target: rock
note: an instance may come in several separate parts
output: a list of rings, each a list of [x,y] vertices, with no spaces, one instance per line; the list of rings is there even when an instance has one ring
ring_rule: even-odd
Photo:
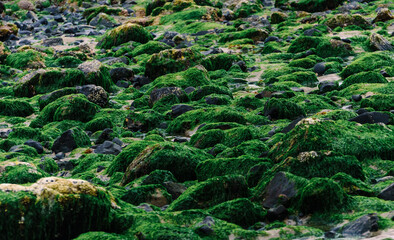
[[[353,101],[358,102],[362,100],[362,96],[360,95],[352,95],[352,97],[351,97]]]
[[[95,143],[97,144],[101,144],[105,142],[106,141],[112,141],[113,139],[113,130],[109,128],[107,128],[102,131],[102,132],[99,136]]]
[[[54,20],[57,22],[64,22],[65,21],[62,15],[58,14],[54,16]]]
[[[101,26],[107,28],[112,28],[120,24],[117,22],[112,18],[108,15],[104,13],[100,13],[90,21],[89,25],[94,26]]]
[[[169,194],[171,194],[173,200],[177,199],[181,194],[187,190],[187,187],[186,187],[182,184],[170,181],[166,182],[164,182],[163,185],[166,189]]]
[[[21,9],[29,11],[34,11],[35,9],[35,8],[32,2],[25,0],[20,1],[18,3],[18,7]]]
[[[327,20],[325,24],[332,29],[334,29],[337,27],[344,27],[352,25],[361,26],[368,26],[370,25],[367,20],[362,17],[362,15],[358,14],[351,15],[347,14],[337,14]]]
[[[173,95],[174,95],[179,98],[180,97],[186,94],[184,92],[181,88],[177,87],[166,87],[164,88],[156,89],[151,92],[149,101],[151,105],[152,105],[161,99],[168,96]]]
[[[175,118],[189,111],[194,110],[194,107],[188,105],[180,104],[179,105],[175,105],[171,107],[171,113],[170,113],[173,118]]]
[[[314,28],[310,28],[312,29],[305,30],[304,33],[305,36],[319,36],[323,33],[319,30]]]
[[[107,154],[118,155],[122,150],[121,146],[113,142],[109,141],[104,141],[104,143],[97,146],[97,147],[94,151],[95,153],[100,154]]]
[[[11,35],[15,35],[15,37],[18,33],[18,28],[15,24],[9,23],[1,23],[0,26],[0,41],[6,41]]]
[[[286,21],[288,19],[288,15],[282,12],[276,11],[271,14],[271,20],[270,20],[272,24],[276,24]]]
[[[171,197],[161,185],[157,184],[152,184],[148,185],[145,185],[131,188],[131,189],[125,191],[125,192],[121,198],[124,201],[130,203],[134,205],[138,205],[142,203],[148,203],[158,207],[162,207],[169,204],[171,201]]]
[[[269,183],[265,189],[264,192],[262,205],[266,208],[273,208],[279,204],[286,204],[286,200],[287,201],[296,196],[298,190],[296,186],[295,182],[288,178],[284,172],[278,172],[274,177]]]
[[[382,36],[376,33],[372,33],[369,38],[369,40],[371,44],[376,50],[385,51],[392,51],[393,49],[393,47],[389,41]]]
[[[192,179],[196,179],[195,168],[200,161],[208,159],[209,155],[201,150],[188,147],[179,143],[167,142],[162,142],[146,147],[144,151],[129,164],[123,178],[121,183],[123,186],[135,179],[150,173],[157,169],[162,170],[167,170],[171,172],[177,180],[181,182]]]
[[[58,166],[59,169],[63,171],[69,171],[73,170],[74,166],[70,160],[60,160],[56,162]]]
[[[36,149],[38,154],[44,153],[43,152],[43,146],[38,142],[30,139],[30,140],[27,141],[23,144],[29,146],[30,146]]]
[[[377,112],[365,112],[361,114],[360,115],[350,119],[348,120],[351,121],[357,122],[361,124],[366,124],[383,123],[387,125],[390,121],[390,117],[388,114]]]
[[[215,220],[210,216],[208,216],[204,218],[203,221],[200,222],[196,224],[196,231],[200,236],[200,234],[204,236],[208,236],[214,234],[214,230],[213,227],[215,224]]]
[[[338,89],[338,84],[336,82],[330,81],[326,81],[319,83],[318,88],[319,86],[319,91],[320,93],[324,93],[332,91]]]
[[[267,216],[266,216],[268,220],[272,222],[275,221],[283,221],[286,217],[288,215],[288,211],[287,210],[283,205],[279,205],[279,206],[272,208],[270,208],[267,212]]]
[[[326,69],[326,64],[323,62],[319,63],[318,63],[314,66],[313,71],[318,74],[321,75],[323,75],[325,73]]]
[[[378,12],[377,15],[373,21],[373,23],[380,22],[384,22],[388,21],[392,19],[394,19],[394,17],[391,11],[387,8],[378,8]]]
[[[64,158],[65,158],[65,153],[61,152],[60,152],[56,154],[55,155],[54,160],[60,160]]]
[[[57,138],[53,144],[52,149],[53,152],[57,153],[61,152],[65,153],[70,152],[76,148],[78,147],[82,147],[90,145],[90,141],[88,136],[80,128],[76,127],[68,130],[63,133],[62,134],[62,135]]]
[[[113,199],[103,188],[97,187],[87,181],[76,179],[65,179],[53,177],[42,178],[35,183],[29,186],[18,185],[14,184],[0,184],[0,193],[2,201],[0,203],[1,214],[0,223],[2,227],[2,237],[5,239],[17,239],[24,238],[37,239],[41,238],[32,236],[45,236],[49,239],[73,239],[82,233],[94,230],[100,230],[105,231],[110,224],[111,214],[112,208],[118,208]],[[35,224],[29,223],[40,223],[40,228]]]
[[[63,40],[63,38],[51,38],[43,40],[43,44],[41,45],[48,47],[53,46],[64,45]]]
[[[348,237],[353,236],[362,236],[366,237],[370,236],[371,232],[377,232],[379,227],[378,224],[379,219],[376,213],[372,213],[372,214],[365,215],[349,223],[342,228],[342,233],[343,235]]]
[[[106,107],[108,103],[109,98],[107,93],[104,89],[103,87],[91,84],[89,85],[77,86],[76,89],[78,93],[80,93],[84,94],[89,101],[98,105],[101,107]]]
[[[120,67],[118,68],[114,68],[110,70],[110,75],[113,82],[121,81],[121,80],[125,81],[129,81],[129,82],[133,81],[134,77],[134,73],[133,70],[124,67]]]
[[[380,192],[378,196],[378,198],[383,199],[389,201],[394,201],[394,183],[393,183],[387,187]]]

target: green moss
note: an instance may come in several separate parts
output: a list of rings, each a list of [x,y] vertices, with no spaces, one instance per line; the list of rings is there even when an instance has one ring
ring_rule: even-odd
[[[98,47],[106,49],[108,49],[114,46],[118,46],[119,45],[130,41],[134,41],[142,43],[146,43],[154,38],[152,36],[144,27],[136,24],[127,23],[118,27],[107,32],[98,43]]]
[[[76,165],[72,171],[73,175],[85,172],[92,168],[92,166],[98,163],[108,162],[112,162],[116,156],[108,154],[87,154],[89,155],[84,155],[80,157],[76,162],[75,160],[75,165]],[[97,168],[93,167],[95,171],[96,169]]]
[[[42,54],[34,50],[26,50],[26,51],[14,53],[6,57],[6,64],[10,66],[11,67],[19,69],[24,69],[29,68],[29,64],[33,64],[35,62],[42,61]]]
[[[59,167],[53,158],[49,158],[47,157],[45,158],[40,160],[39,167],[41,169],[47,173],[53,174],[59,171]]]
[[[128,238],[125,236],[114,233],[98,232],[92,232],[94,231],[90,232],[84,233],[78,236],[75,240],[114,240],[125,240]]]
[[[160,123],[164,121],[164,119],[163,115],[153,110],[142,110],[144,111],[137,112],[133,112],[129,114],[125,121],[125,126],[127,126],[130,130],[134,131],[138,131],[147,132],[159,126]],[[169,98],[164,98],[163,101],[168,99]]]
[[[199,163],[196,168],[197,179],[200,181],[203,181],[213,177],[222,176],[232,174],[246,175],[250,168],[260,163],[267,162],[267,159],[257,158],[249,156],[242,156],[235,158],[220,158],[210,159]]]
[[[76,88],[72,87],[67,87],[69,88],[63,88],[52,92],[39,98],[38,101],[39,107],[40,105],[40,110],[41,110],[50,103],[63,96],[77,93]]]
[[[350,76],[346,78],[343,82],[341,86],[342,89],[347,87],[353,84],[362,83],[385,83],[389,82],[379,73],[375,72],[370,71],[372,72],[361,72]]]
[[[196,101],[202,99],[202,98],[211,94],[224,94],[229,96],[232,97],[232,93],[231,92],[227,87],[215,85],[211,84],[212,85],[208,85],[198,86],[198,88],[190,94],[190,98],[192,101]]]
[[[247,197],[249,193],[244,177],[237,175],[226,175],[228,176],[215,177],[199,183],[188,188],[180,197],[170,204],[166,211],[176,211],[188,209],[201,209],[211,207],[223,202],[238,198]]]
[[[30,165],[17,164],[17,165],[12,166],[7,166],[5,167],[5,171],[2,172],[0,178],[0,183],[21,184],[29,183],[33,183],[37,181],[39,179],[44,177],[48,177],[50,175],[39,169],[38,169]]]
[[[262,10],[262,6],[260,4],[252,3],[247,3],[243,2],[240,7],[237,7],[237,9],[234,13],[235,17],[238,18],[245,18],[249,16],[259,12]]]
[[[55,194],[40,198],[30,192],[0,192],[0,197],[1,201],[0,208],[1,214],[0,223],[0,231],[4,233],[4,237],[8,239],[20,238],[39,239],[53,239],[57,237],[70,239],[79,235],[80,233],[92,230],[105,230],[109,225],[110,218],[111,202],[108,195],[101,190],[97,190],[95,196],[84,193],[78,194]],[[14,227],[22,224],[23,228],[16,228]],[[38,229],[37,225],[41,226]]]
[[[170,73],[173,73],[185,70],[198,64],[201,62],[203,55],[199,52],[191,48],[185,48],[183,49],[170,49],[164,50],[158,53],[153,54],[147,62],[145,68],[145,74],[151,78],[155,79],[160,76]]]
[[[236,40],[241,39],[251,39],[254,41],[261,41],[266,40],[264,39],[268,37],[268,32],[267,32],[264,30],[254,28],[250,28],[242,31],[229,33],[223,33],[220,38],[219,41],[221,43],[225,43]]]
[[[185,88],[191,86],[196,87],[210,84],[210,80],[208,75],[205,69],[197,68],[199,67],[194,67],[182,72],[175,73],[162,76],[155,79],[152,84],[155,88],[172,87],[176,87]]]
[[[364,183],[358,179],[356,179],[351,176],[347,174],[342,172],[338,172],[338,173],[331,177],[331,179],[335,181],[343,188],[346,193],[352,195],[356,195],[373,196],[373,192],[368,185]]]
[[[121,185],[125,185],[128,183],[157,169],[170,171],[179,181],[193,180],[196,178],[195,169],[198,163],[211,157],[211,156],[198,149],[190,147],[177,143],[164,142],[153,145],[147,147],[131,162],[126,171]]]
[[[47,141],[51,139],[40,131],[39,129],[35,129],[30,127],[26,127],[20,126],[22,127],[14,127],[12,131],[8,136],[8,139],[16,141],[19,143],[23,143],[28,140],[30,139],[38,141]]]
[[[100,6],[98,7],[94,7],[86,9],[83,13],[83,15],[87,20],[88,23],[95,17],[100,13],[105,13],[110,15],[113,14],[117,15],[118,14],[121,12],[121,9],[115,8],[109,8],[106,6]]]
[[[383,111],[387,111],[393,108],[394,104],[394,99],[392,94],[390,95],[383,94],[379,95],[375,95],[368,97],[370,98],[365,98],[361,101],[360,106],[363,108],[370,107],[374,109],[374,110]]]
[[[145,185],[137,187],[134,187],[126,191],[124,195],[120,198],[124,201],[130,203],[134,205],[138,205],[142,203],[151,203],[154,205],[160,206],[160,207],[169,203],[172,201],[171,196],[166,190],[164,187],[158,184],[148,184],[150,185]],[[157,199],[161,194],[165,198],[163,199]]]
[[[100,118],[96,118],[88,122],[85,126],[85,130],[89,131],[94,132],[101,130],[103,130],[107,128],[113,128],[114,126],[111,120],[107,118],[101,117]]]
[[[285,82],[289,81],[298,83],[305,86],[315,87],[318,81],[316,74],[312,72],[295,72],[290,74],[281,76],[276,78],[273,78],[269,79],[269,83],[272,83],[277,81],[280,82]]]
[[[294,120],[300,116],[305,116],[305,112],[303,108],[292,101],[284,99],[273,98],[266,102],[266,103],[264,107],[264,114],[265,116],[269,116],[273,119],[282,119],[286,118]]]
[[[240,56],[231,54],[223,53],[219,53],[221,54],[216,54],[209,56],[203,60],[201,64],[209,71],[213,71],[221,69],[228,70],[230,69],[233,64],[243,59]]]
[[[34,109],[33,108],[28,102],[14,99],[15,100],[2,99],[4,100],[0,100],[0,115],[11,116],[16,116],[25,117],[30,115],[34,113]]]
[[[331,177],[340,172],[346,173],[350,175],[355,178],[363,180],[365,179],[365,175],[363,171],[362,167],[360,163],[356,157],[347,155],[343,156],[337,154],[331,153],[317,152],[304,152],[304,154],[300,154],[297,158],[293,158],[287,159],[288,171],[296,175],[301,176],[306,178],[319,177]]]
[[[314,66],[317,62],[315,60],[308,58],[304,58],[300,59],[293,60],[289,63],[289,67],[299,67],[307,69],[314,67]]]
[[[164,223],[145,223],[141,225],[135,230],[138,232],[138,236],[142,236],[145,240],[151,240],[180,239],[200,239],[200,237],[191,229],[183,226],[179,226],[174,224]]]
[[[222,158],[231,158],[238,157],[243,155],[247,155],[253,157],[259,157],[263,152],[267,152],[268,148],[266,144],[260,140],[254,139],[256,140],[252,140],[244,141],[234,147],[230,148],[227,149],[218,154],[217,157]]]
[[[299,10],[301,10],[311,12],[318,12],[323,11],[329,9],[334,9],[340,5],[345,0],[332,0],[334,1],[328,0],[316,0],[318,1],[312,0],[299,0],[301,1],[291,3],[291,6]],[[277,4],[286,2],[288,1],[276,0],[275,2],[275,6],[279,6]]]
[[[56,69],[39,70],[26,75],[27,76],[22,77],[16,85],[14,85],[14,91],[16,96],[23,97],[31,97],[37,94],[47,93],[66,87],[72,87],[80,85],[89,84],[87,83],[98,85],[107,88],[108,83],[98,81],[101,79],[86,79],[82,71],[75,69],[65,69],[64,70]]]
[[[163,142],[166,140],[163,137],[157,134],[152,134],[147,136],[143,139],[149,141]]]
[[[143,54],[147,54],[152,55],[150,54],[158,53],[161,51],[171,48],[170,46],[162,42],[154,41],[150,41],[146,43],[138,46],[136,48],[135,47],[131,53],[133,56],[137,56]]]
[[[52,67],[72,68],[76,68],[78,65],[82,63],[82,61],[78,58],[71,56],[62,56],[64,57],[57,58],[54,62]]]
[[[326,212],[338,210],[343,209],[346,204],[348,200],[348,196],[344,191],[337,183],[330,179],[326,178],[312,178],[302,191],[300,201],[300,206],[303,211],[308,212]]]
[[[384,158],[392,158],[393,148],[390,143],[393,137],[390,130],[378,125],[365,125],[359,126],[355,123],[341,120],[335,121],[321,121],[309,119],[310,123],[299,123],[294,129],[288,133],[274,146],[270,149],[270,156],[278,160],[287,158],[289,156],[297,157],[299,153],[304,152],[323,150],[328,150],[347,155],[353,155],[360,159],[364,159],[369,157],[380,156]]]
[[[217,129],[213,129],[205,131],[196,133],[191,137],[190,144],[195,147],[202,149],[210,147],[214,147],[217,144],[223,142],[225,138],[225,134],[223,130]]]
[[[31,127],[36,127],[44,125],[46,123],[54,121],[71,120],[75,120],[79,121],[86,122],[92,119],[99,110],[101,108],[97,105],[88,101],[86,97],[82,94],[76,94],[74,95],[68,95],[64,96],[49,104],[42,110],[38,118],[31,123]]]
[[[294,97],[288,100],[296,104],[300,107],[308,114],[313,113],[315,113],[323,109],[336,109],[337,107],[335,103],[330,99],[327,97],[319,95],[314,94],[310,94],[306,95],[301,94]]]
[[[199,20],[203,18],[206,14],[207,13],[207,9],[205,8],[195,8],[197,9],[192,9],[179,12],[164,16],[160,19],[160,24],[165,24],[172,23],[180,21],[189,20]]]
[[[357,116],[358,116],[358,114],[352,111],[339,109],[338,110],[326,111],[322,111],[312,116],[314,118],[324,119],[341,120],[348,120]]]
[[[222,122],[232,122],[244,124],[246,121],[244,117],[238,112],[232,109],[228,108],[209,108],[205,109],[201,109],[189,111],[181,115],[176,118],[170,123],[168,127],[168,131],[172,133],[181,133],[186,130],[193,129],[198,125],[205,123]]]
[[[134,185],[140,181],[140,185],[160,184],[162,184],[165,182],[171,181],[172,182],[177,182],[177,181],[171,172],[166,170],[155,170],[148,175],[144,177],[140,178],[133,182],[128,185]]]
[[[321,39],[317,37],[305,36],[301,36],[294,40],[293,40],[291,44],[288,49],[288,53],[297,53],[306,51],[312,48],[315,48],[320,44],[321,40]]]
[[[356,58],[353,62],[343,69],[343,70],[340,74],[342,78],[346,78],[357,73],[377,70],[383,67],[388,66],[392,66],[394,63],[394,59],[393,54],[389,53],[379,52],[375,52],[371,53],[367,53],[363,54]]]
[[[247,227],[252,225],[257,222],[263,221],[266,214],[266,211],[260,206],[252,202],[248,199],[244,198],[241,198],[229,201],[217,205],[209,209],[208,212],[213,215],[213,216],[226,221],[234,223],[243,227]]]

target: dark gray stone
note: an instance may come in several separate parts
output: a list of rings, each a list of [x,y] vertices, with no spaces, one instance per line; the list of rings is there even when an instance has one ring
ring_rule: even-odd
[[[366,124],[381,123],[388,124],[390,121],[390,117],[388,114],[377,112],[365,112],[351,119],[348,120],[351,121],[357,122],[361,124]]]
[[[30,139],[30,140],[27,141],[23,144],[31,147],[32,147],[36,149],[38,154],[44,153],[43,152],[43,146],[38,142]]]
[[[393,183],[387,187],[380,192],[378,196],[378,198],[386,200],[394,201],[394,183]]]

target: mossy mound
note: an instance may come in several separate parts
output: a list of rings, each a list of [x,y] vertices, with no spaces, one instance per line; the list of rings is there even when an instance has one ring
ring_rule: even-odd
[[[394,63],[394,56],[392,53],[388,52],[374,52],[372,53],[366,53],[361,55],[355,59],[352,63],[345,67],[341,73],[340,72],[341,77],[345,79],[348,77],[357,73],[377,70],[386,66],[392,66]]]
[[[145,69],[145,74],[152,79],[156,79],[158,77],[169,73],[173,73],[188,69],[190,67],[192,67],[200,63],[203,57],[201,53],[193,49],[189,48],[183,49],[168,49],[152,55],[146,64]]]
[[[198,148],[202,149],[215,146],[216,144],[224,142],[226,136],[225,135],[224,131],[219,129],[213,129],[205,131],[196,133],[191,137],[190,144],[195,147]]]
[[[295,103],[289,100],[284,99],[272,98],[268,101],[267,101],[264,107],[264,116],[268,116],[272,119],[283,119],[285,118],[293,120],[301,116],[305,116],[305,112],[304,109]]]
[[[344,208],[348,200],[348,195],[344,191],[337,183],[330,179],[326,178],[312,178],[302,191],[300,201],[300,206],[303,211],[308,213],[313,212],[325,212],[336,211]]]
[[[16,96],[23,97],[31,97],[37,94],[47,93],[63,87],[69,87],[83,84],[85,79],[83,72],[75,69],[60,70],[56,69],[52,69],[48,70],[41,69],[28,74],[21,78],[18,82],[14,87],[14,92]]]
[[[241,176],[237,175],[226,175],[228,176],[215,177],[199,183],[188,188],[180,197],[170,204],[166,211],[177,211],[189,209],[202,209],[212,207],[220,203],[238,198],[248,197],[249,193],[245,179]]]
[[[233,174],[237,174],[245,176],[252,167],[260,163],[267,162],[271,162],[267,159],[263,158],[256,158],[248,156],[241,156],[236,158],[220,158],[210,159],[199,163],[196,168],[197,179],[200,181],[203,181],[213,177],[226,175]]]
[[[87,122],[93,118],[95,114],[99,111],[100,107],[97,105],[88,101],[86,97],[82,94],[76,94],[74,95],[68,95],[64,96],[49,104],[42,110],[38,118],[31,123],[31,127],[41,126],[47,123],[55,121],[70,120],[75,120],[85,122]]]
[[[193,180],[196,179],[195,169],[198,163],[211,157],[199,149],[193,148],[176,143],[171,143],[165,142],[152,145],[147,147],[140,153],[138,157],[133,160],[128,167],[122,180],[122,186],[137,178],[145,175],[157,169],[166,170],[170,171],[179,181]]]
[[[360,159],[378,156],[389,159],[393,157],[393,148],[392,144],[393,136],[390,129],[377,125],[367,125],[359,126],[355,123],[341,120],[335,121],[323,121],[309,118],[303,120],[297,124],[295,128],[284,136],[277,144],[270,149],[270,156],[279,161],[291,156],[296,157],[302,152],[325,150],[333,151],[347,155],[353,155]]]
[[[118,27],[107,32],[98,43],[98,47],[106,49],[110,49],[111,47],[116,46],[131,41],[135,41],[141,43],[146,43],[153,39],[152,35],[142,26],[135,24],[127,23]]]
[[[107,118],[102,117],[100,118],[96,118],[88,122],[85,126],[85,130],[89,131],[94,132],[101,130],[103,130],[107,128],[113,128],[114,126],[114,125],[111,120]]]
[[[207,71],[202,67],[198,66],[196,67],[190,68],[185,71],[169,74],[159,77],[154,80],[152,84],[155,88],[172,87],[176,87],[185,88],[190,86],[195,87],[206,85],[210,84],[210,80]]]
[[[224,122],[232,122],[244,124],[246,120],[243,115],[236,111],[231,109],[225,108],[209,108],[205,109],[201,109],[189,111],[181,115],[176,118],[170,123],[168,127],[168,131],[172,133],[182,133],[187,130],[194,129],[197,125],[205,123]]]
[[[304,52],[308,50],[314,49],[317,56],[325,58],[330,57],[343,57],[348,56],[352,53],[352,49],[350,45],[342,41],[334,39],[330,39],[321,37],[305,36],[300,36],[292,42],[288,49],[288,53],[299,53]]]
[[[328,20],[324,23],[333,30],[337,27],[343,27],[352,25],[359,26],[363,28],[365,28],[370,25],[367,20],[362,17],[362,15],[358,14],[351,15],[349,14],[338,14],[326,19]]]
[[[220,43],[225,43],[240,39],[250,39],[254,41],[255,42],[260,41],[264,41],[269,35],[269,33],[265,30],[253,28],[248,28],[250,29],[243,30],[243,31],[227,33],[222,34],[221,38],[219,40]]]
[[[260,221],[263,221],[266,214],[266,211],[260,206],[252,202],[246,198],[241,198],[229,201],[217,205],[207,210],[209,213],[218,218],[226,221],[234,223],[243,227],[248,227]]]
[[[33,108],[28,102],[19,100],[14,100],[2,99],[4,100],[0,100],[0,115],[10,116],[14,116],[25,117],[30,115],[34,113],[34,109]]]
[[[77,236],[81,233],[93,230],[107,230],[110,224],[111,198],[103,189],[94,187],[92,184],[82,180],[69,180],[57,178],[42,178],[34,184],[27,187],[19,185],[9,184],[0,184],[0,190],[1,200],[0,207],[1,214],[0,223],[0,229],[6,239],[53,239],[58,238],[69,239]],[[36,226],[40,223],[40,227]]]
[[[36,69],[45,66],[42,61],[43,61],[43,56],[40,52],[33,50],[28,50],[8,55],[6,59],[6,64],[11,67],[19,69]]]
[[[393,94],[388,95],[384,94],[380,94],[382,95],[374,95],[364,99],[361,101],[360,106],[364,108],[370,107],[378,111],[388,111],[393,109],[394,105],[394,99]]]
[[[347,174],[342,172],[338,172],[338,173],[331,177],[331,179],[338,183],[348,195],[354,195],[373,196],[373,193],[374,194],[370,187],[359,179],[356,179],[351,176]]]
[[[385,83],[389,82],[382,76],[382,74],[375,72],[362,72],[355,74],[348,77],[344,80],[341,86],[341,88],[345,88],[353,84],[362,83]]]
[[[156,53],[158,53],[164,50],[171,48],[170,46],[162,42],[154,41],[150,41],[146,43],[138,46],[136,48],[135,47],[131,53],[133,56],[137,56],[142,54],[146,54],[150,55]]]
[[[142,203],[147,203],[160,207],[167,205],[172,201],[171,195],[166,191],[164,187],[158,184],[148,184],[150,185],[145,185],[137,187],[134,187],[124,192],[126,193],[120,198],[124,201],[130,203],[134,205],[138,205]]]
[[[118,155],[116,157],[111,163],[107,170],[107,173],[111,176],[117,172],[124,172],[130,164],[146,147],[155,143],[156,142],[150,141],[145,141],[141,140],[143,141],[135,141],[130,144]]]
[[[255,139],[253,140],[243,141],[231,148],[228,148],[223,151],[217,155],[217,157],[224,158],[231,158],[238,157],[243,155],[247,155],[253,157],[258,157],[263,153],[268,151],[269,150],[266,144],[260,140],[259,139]]]
[[[305,86],[313,87],[316,86],[316,85],[318,81],[316,74],[312,72],[306,71],[304,72],[296,72],[278,77],[269,79],[269,83],[280,82],[295,82]]]
[[[203,60],[201,64],[209,71],[213,71],[221,69],[228,71],[234,63],[235,63],[242,60],[241,56],[231,54],[223,53],[219,54],[217,54],[209,56]]]
[[[33,183],[37,181],[38,179],[49,176],[49,174],[38,168],[37,168],[31,164],[22,162],[2,162],[0,166],[0,168],[4,169],[4,171],[1,171],[0,182],[1,183],[20,184]]]

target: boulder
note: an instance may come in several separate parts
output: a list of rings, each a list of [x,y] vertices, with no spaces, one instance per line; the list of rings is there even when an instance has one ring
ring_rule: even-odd
[[[36,183],[29,186],[25,186],[13,184],[0,184],[0,195],[2,200],[0,203],[0,223],[2,231],[2,238],[7,239],[23,239],[28,238],[33,240],[40,239],[73,239],[82,233],[94,230],[106,230],[110,225],[110,216],[111,208],[117,207],[112,198],[104,189],[97,187],[86,181],[74,179],[64,179],[53,177],[39,179]],[[37,223],[41,224],[37,228]]]
[[[377,215],[378,214],[373,213],[371,214],[365,215],[345,225],[342,229],[342,234],[347,237],[356,236],[362,236],[366,237],[370,236],[371,232],[377,232],[379,228],[378,223],[379,219]]]
[[[394,201],[394,183],[392,184],[391,184],[380,192],[378,196],[378,198],[390,201]]]
[[[93,103],[94,103],[103,108],[107,106],[109,99],[108,93],[105,91],[103,87],[94,85],[92,84],[88,84],[90,85],[77,86],[76,89],[77,92],[85,95],[88,100]]]
[[[79,147],[85,147],[90,145],[90,140],[89,138],[84,131],[77,127],[70,129],[62,133],[62,135],[57,138],[53,144],[52,149],[53,152],[57,153],[61,152],[65,153],[70,152],[75,149]]]
[[[121,146],[120,146],[117,144],[110,141],[104,141],[104,143],[97,146],[97,147],[94,151],[95,153],[100,154],[107,154],[118,155],[122,150]]]
[[[377,112],[365,112],[353,118],[349,119],[349,121],[352,121],[357,122],[361,124],[366,124],[383,123],[387,125],[390,121],[390,117],[388,114]]]
[[[394,17],[390,9],[386,8],[378,8],[377,16],[374,18],[373,23],[380,22],[384,22],[388,21],[392,19],[394,19]]]
[[[393,47],[389,41],[379,34],[375,33],[372,33],[369,38],[370,43],[374,49],[375,48],[376,50],[385,51],[392,51],[393,49]]]

